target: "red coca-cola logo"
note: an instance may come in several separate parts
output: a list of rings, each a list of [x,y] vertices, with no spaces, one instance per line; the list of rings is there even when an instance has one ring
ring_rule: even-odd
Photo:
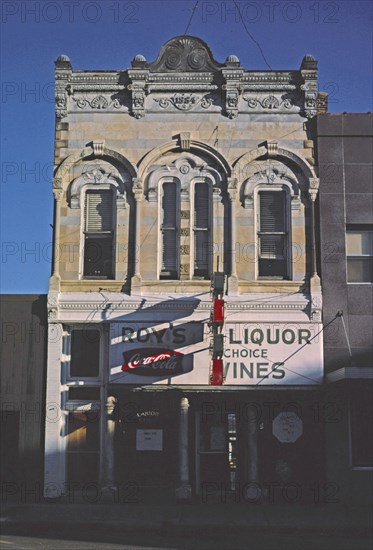
[[[174,350],[148,349],[135,349],[123,353],[124,362],[122,366],[122,371],[131,372],[137,375],[141,375],[162,376],[166,374],[173,375],[182,372],[182,365],[181,363],[183,354]]]

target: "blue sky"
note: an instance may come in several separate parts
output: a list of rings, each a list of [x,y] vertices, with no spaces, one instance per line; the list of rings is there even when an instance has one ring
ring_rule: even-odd
[[[54,108],[54,61],[62,53],[68,54],[75,69],[127,69],[134,55],[141,53],[150,61],[155,59],[160,48],[167,40],[186,31],[196,0],[145,0],[129,1],[114,0],[100,1],[78,0],[5,1],[1,2],[1,97],[2,109],[1,132],[1,236],[2,248],[0,289],[2,293],[47,293],[50,271],[53,201],[51,186],[53,166]],[[268,69],[258,46],[247,32],[257,41],[272,69],[297,69],[305,53],[312,53],[319,61],[319,88],[330,93],[329,111],[334,112],[372,112],[372,5],[370,1],[329,1],[207,1],[199,0],[187,33],[198,36],[209,44],[216,59],[222,63],[230,53],[236,54],[245,68],[254,69]],[[241,8],[242,20],[238,14],[237,6]]]

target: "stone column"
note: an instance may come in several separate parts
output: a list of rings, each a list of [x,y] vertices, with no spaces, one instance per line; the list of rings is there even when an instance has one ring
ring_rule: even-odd
[[[48,323],[48,348],[47,371],[46,396],[45,443],[44,476],[44,496],[47,498],[58,498],[66,492],[66,454],[64,432],[64,425],[67,420],[65,411],[61,409],[61,362],[63,335],[62,323]]]
[[[231,273],[228,280],[228,293],[233,295],[238,293],[238,279],[237,275],[236,254],[236,207],[237,185],[237,179],[232,177],[233,178],[228,178],[228,193],[230,204],[231,226]]]
[[[317,196],[318,190],[318,179],[311,179],[310,182],[309,195],[311,203],[311,238],[312,260],[312,278],[317,275],[317,266],[316,247],[315,224],[315,201]]]
[[[136,219],[135,223],[136,227],[135,236],[135,259],[134,257],[135,265],[135,273],[131,280],[131,291],[134,293],[138,292],[139,294],[141,291],[141,281],[140,258],[141,234],[141,222],[140,215],[141,203],[143,199],[143,191],[142,180],[139,178],[133,178],[133,190],[136,206]]]
[[[259,481],[258,474],[258,455],[257,432],[257,418],[256,411],[249,407],[248,414],[248,454],[247,477],[246,497],[248,500],[257,501],[260,495],[260,490],[258,482]]]
[[[189,401],[184,395],[180,402],[179,436],[179,485],[176,489],[176,497],[183,500],[190,499],[191,497],[191,489],[189,477],[189,461],[188,430],[188,417]]]
[[[116,399],[112,396],[108,396],[106,403],[106,421],[104,443],[104,449],[102,450],[104,458],[104,468],[103,491],[105,493],[109,496],[114,495],[117,489],[114,480],[114,445],[115,423],[115,418],[114,411],[116,403]]]
[[[311,319],[315,321],[321,321],[321,283],[317,271],[317,263],[316,240],[315,231],[316,227],[315,220],[315,201],[318,193],[319,183],[319,178],[310,178],[309,183],[309,195],[311,203],[311,242],[312,256],[311,260],[312,262],[310,283],[311,303]]]
[[[63,193],[62,184],[62,178],[53,178],[53,191],[55,202],[54,226],[53,261],[53,272],[50,281],[50,290],[54,290],[58,291],[60,282],[59,264],[60,250],[60,211],[61,201]]]

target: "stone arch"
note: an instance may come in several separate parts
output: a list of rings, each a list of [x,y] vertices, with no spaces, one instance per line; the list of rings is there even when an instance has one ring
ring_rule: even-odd
[[[242,205],[246,208],[250,208],[253,204],[253,197],[257,187],[271,187],[280,186],[284,188],[287,188],[292,202],[293,208],[299,209],[300,203],[300,187],[298,179],[292,170],[281,162],[279,166],[267,165],[269,166],[252,165],[251,175],[246,179],[242,183],[240,191],[240,200]]]
[[[168,153],[176,152],[185,153],[183,154],[192,153],[201,158],[202,161],[204,157],[208,161],[208,165],[217,170],[226,178],[231,177],[231,167],[224,157],[213,147],[205,143],[190,139],[187,147],[182,147],[179,140],[175,138],[171,141],[163,144],[149,151],[141,160],[138,164],[138,177],[142,179],[145,177],[150,167],[158,161],[163,156]]]
[[[97,160],[98,165],[100,160],[105,161],[111,164],[116,168],[121,179],[125,182],[125,186],[130,189],[132,188],[132,182],[137,176],[136,168],[128,159],[118,152],[105,147],[104,142],[92,142],[89,147],[86,147],[79,152],[72,154],[65,158],[57,168],[54,177],[55,182],[54,187],[66,189],[73,178],[73,168],[84,161],[92,161]]]
[[[189,200],[190,182],[202,178],[209,182],[212,188],[213,196],[218,198],[221,194],[221,188],[222,178],[220,173],[215,169],[203,163],[198,164],[195,159],[189,155],[185,154],[176,159],[170,164],[158,166],[151,170],[146,183],[146,187],[147,197],[150,202],[156,201],[159,194],[159,189],[163,181],[171,178],[180,185],[181,197],[184,200]]]
[[[303,175],[307,183],[307,190],[315,187],[315,181],[317,178],[314,168],[303,158],[294,152],[284,148],[277,147],[277,143],[273,142],[266,142],[266,144],[259,147],[246,153],[236,160],[233,165],[234,174],[241,183],[246,179],[246,174],[247,166],[252,162],[262,157],[265,157],[282,162],[295,164]]]

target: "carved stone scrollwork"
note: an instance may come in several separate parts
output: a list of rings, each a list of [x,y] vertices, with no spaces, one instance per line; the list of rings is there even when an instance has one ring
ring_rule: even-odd
[[[82,174],[72,182],[69,189],[70,203],[70,207],[73,209],[81,207],[80,201],[81,199],[81,190],[86,186],[90,184],[99,186],[102,188],[112,188],[116,189],[117,205],[118,208],[126,208],[127,206],[126,193],[123,180],[118,177],[108,173],[98,164],[88,164]]]
[[[317,89],[317,64],[311,69],[301,69],[301,73],[305,83],[301,85],[301,90],[305,91],[304,92],[304,114],[307,118],[311,118],[317,115],[317,98],[318,94]]]
[[[67,93],[56,93],[55,99],[56,103],[56,114],[57,118],[62,118],[66,116],[67,116]]]
[[[270,111],[275,110],[289,110],[293,107],[295,99],[291,97],[287,97],[284,99],[271,94],[261,99],[252,96],[248,94],[244,94],[243,98],[247,103],[250,109]]]
[[[205,109],[209,108],[213,102],[212,98],[209,98],[205,96],[201,98],[191,93],[176,93],[170,97],[154,97],[154,101],[157,102],[161,109],[167,109],[171,104],[177,109],[183,111],[188,111],[190,110],[199,104]]]
[[[278,154],[278,143],[275,141],[267,141],[266,143],[268,155],[269,158],[276,157]]]
[[[144,103],[145,99],[144,95],[142,91],[135,91],[133,94],[133,107],[136,109],[143,109],[144,107]]]
[[[105,147],[105,141],[93,141],[92,143],[92,147],[94,155],[98,157],[103,156]]]
[[[86,95],[82,96],[78,95],[73,95],[72,99],[76,104],[78,108],[82,110],[88,107],[95,110],[108,110],[111,106],[115,109],[121,108],[122,106],[118,98],[111,99],[110,96],[105,96],[101,94],[94,97],[90,97]]]
[[[182,132],[184,133],[180,133],[179,138],[180,144],[180,148],[183,150],[189,150],[190,148],[190,142],[191,136],[190,132]]]
[[[58,316],[58,292],[49,292],[47,300],[48,320],[51,321],[56,320]],[[53,325],[49,325],[49,329],[53,334],[55,336],[58,329],[61,328],[60,325],[56,325],[52,324]],[[50,340],[48,341],[52,341],[54,340]]]
[[[141,179],[139,178],[133,178],[132,183],[132,188],[133,192],[136,202],[141,202],[143,199],[143,183]]]
[[[214,200],[221,200],[221,184],[222,186],[221,176],[217,170],[205,164],[197,164],[195,160],[187,156],[180,157],[171,164],[160,166],[152,170],[147,183],[147,197],[150,202],[158,200],[159,192],[163,182],[171,180],[178,183],[180,187],[180,195],[181,201],[189,201],[189,194],[192,180],[206,181],[211,187]]]
[[[184,35],[172,39],[163,46],[158,56],[157,60],[153,63],[149,64],[149,68],[154,72],[161,72],[168,71],[183,72],[214,71],[219,69],[220,65],[214,60],[210,51],[206,44],[201,40],[191,36]]]
[[[238,108],[239,98],[241,91],[241,81],[244,73],[242,69],[238,68],[231,68],[227,69],[222,69],[223,78],[225,79],[225,83],[222,87],[225,92],[225,112],[228,117],[232,119],[238,116]]]
[[[245,182],[242,189],[241,201],[244,207],[250,209],[254,207],[254,196],[255,188],[260,185],[261,187],[268,186],[279,186],[287,188],[292,201],[294,200],[294,207],[300,208],[300,190],[298,182],[294,174],[284,165],[280,163],[273,165],[273,161],[268,161],[268,169],[255,171]]]
[[[226,92],[226,113],[227,115],[230,119],[235,118],[238,116],[238,92],[236,91],[231,90]]]
[[[317,95],[317,110],[318,114],[324,114],[328,112],[328,93],[323,92],[319,92]]]
[[[48,312],[48,320],[51,321],[56,320],[58,316],[58,314],[57,309],[49,309]]]
[[[279,108],[280,104],[279,100],[275,97],[275,96],[271,95],[265,98],[262,103],[263,108],[268,110],[277,109]]]
[[[309,191],[309,196],[312,202],[316,202],[314,201],[316,200],[319,188],[319,179],[317,178],[309,178],[309,188],[308,193]]]
[[[53,180],[53,194],[56,201],[58,201],[62,198],[63,194],[62,179],[61,177],[54,177]]]
[[[201,104],[202,108],[206,109],[210,107],[213,103],[213,99],[208,97],[204,96],[201,101]]]
[[[68,112],[68,97],[69,83],[71,78],[72,72],[72,67],[69,58],[66,56],[61,56],[56,60],[55,81],[55,107],[56,117],[60,119],[67,116]]]
[[[58,316],[58,292],[49,292],[48,297],[48,302],[47,306],[48,310],[48,321],[55,321]],[[49,336],[53,336],[56,337],[57,330],[62,327],[60,325],[50,324],[48,328]],[[50,342],[57,340],[50,339]]]
[[[153,98],[157,103],[158,101],[161,108],[167,108],[170,103],[176,108],[183,111],[187,111],[191,110],[194,105],[196,104],[197,100],[196,96],[192,94],[184,93],[175,93],[172,97],[168,98]]]
[[[56,190],[62,190],[62,178],[60,177],[54,177],[53,180],[53,189]]]
[[[233,177],[229,177],[231,178],[228,178],[228,194],[231,200],[235,200],[237,195],[237,187],[238,183],[237,178]]]
[[[132,105],[132,115],[136,118],[142,118],[145,114],[145,100],[147,89],[147,84],[149,71],[145,70],[137,69],[133,69],[128,71],[128,75],[132,81],[126,88],[131,91]]]
[[[321,310],[312,310],[311,313],[311,320],[316,322],[320,322],[322,321],[322,317]]]

